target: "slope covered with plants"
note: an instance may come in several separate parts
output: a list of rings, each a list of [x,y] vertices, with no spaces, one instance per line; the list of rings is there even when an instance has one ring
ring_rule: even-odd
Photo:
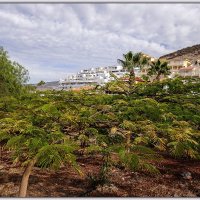
[[[187,162],[200,159],[200,80],[196,78],[189,78],[185,79],[178,77],[174,79],[168,79],[162,80],[156,79],[152,82],[146,82],[135,84],[134,67],[135,63],[127,61],[124,65],[130,69],[130,81],[126,82],[117,79],[98,89],[77,92],[69,91],[50,91],[42,92],[31,90],[19,95],[5,95],[0,98],[0,131],[1,151],[7,150],[14,164],[24,169],[20,182],[19,196],[24,197],[26,196],[30,176],[35,166],[38,169],[47,169],[57,170],[61,167],[71,165],[74,170],[78,172],[79,176],[85,176],[76,160],[83,159],[87,156],[92,156],[95,162],[96,157],[100,156],[102,160],[99,174],[95,175],[91,173],[87,175],[93,185],[93,189],[100,185],[105,184],[112,176],[110,169],[114,167],[126,170],[150,173],[155,176],[161,173],[154,163],[158,160],[162,160],[163,156],[169,156],[176,159],[182,159]]]

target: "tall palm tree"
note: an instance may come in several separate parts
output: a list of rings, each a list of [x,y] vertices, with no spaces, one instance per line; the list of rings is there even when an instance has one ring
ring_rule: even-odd
[[[135,82],[135,73],[134,69],[139,67],[140,68],[141,68],[148,64],[149,60],[148,57],[146,57],[143,53],[139,52],[140,53],[135,53],[135,54],[130,51],[126,54],[123,54],[123,58],[124,58],[123,60],[119,59],[118,58],[118,63],[120,63],[123,67],[125,69],[129,72],[129,84],[130,90]]]
[[[154,80],[160,81],[161,75],[162,75],[166,76],[171,74],[171,70],[170,72],[171,67],[167,64],[169,63],[165,61],[162,61],[158,59],[157,61],[153,61],[150,65],[150,68],[148,70],[147,75],[151,76],[155,75],[156,76]]]

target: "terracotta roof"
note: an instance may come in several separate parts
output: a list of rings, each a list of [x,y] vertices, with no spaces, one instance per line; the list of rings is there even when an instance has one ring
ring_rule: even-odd
[[[190,66],[188,67],[184,67],[179,70],[182,71],[190,71],[196,68],[194,66]]]
[[[139,77],[137,77],[136,76],[135,81],[141,82],[144,82],[144,80]],[[122,77],[121,80],[128,81],[129,79],[129,77]]]
[[[93,86],[81,86],[83,87],[73,88],[71,89],[74,91],[87,90],[93,89],[95,87]]]
[[[135,80],[139,82],[146,82],[144,80],[139,77],[136,77]]]

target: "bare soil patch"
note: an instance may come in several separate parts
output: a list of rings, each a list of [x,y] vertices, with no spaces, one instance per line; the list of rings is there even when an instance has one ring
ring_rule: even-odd
[[[141,172],[132,172],[128,170],[111,167],[109,175],[109,182],[103,186],[99,185],[95,188],[91,187],[91,182],[88,178],[87,174],[98,174],[102,161],[100,156],[94,155],[96,156],[81,156],[78,158],[78,162],[84,175],[80,176],[71,166],[63,166],[57,171],[42,169],[35,167],[30,178],[27,197],[85,197],[83,196],[92,197],[200,197],[200,161],[177,160],[166,156],[161,161],[154,161],[154,164],[157,166],[161,173],[160,175],[153,175]],[[9,152],[3,151],[1,153],[0,168],[0,197],[15,197],[17,196],[21,179],[23,168],[16,165],[12,164],[9,158]]]

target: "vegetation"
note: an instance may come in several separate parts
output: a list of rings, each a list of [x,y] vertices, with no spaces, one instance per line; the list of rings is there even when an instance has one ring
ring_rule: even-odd
[[[22,94],[16,97],[9,95],[0,98],[0,140],[3,147],[11,150],[13,162],[19,163],[24,167],[24,171],[20,187],[19,196],[25,198],[27,190],[29,177],[34,166],[41,168],[51,168],[56,170],[64,164],[68,163],[81,173],[76,161],[76,156],[90,155],[97,154],[102,156],[103,164],[98,176],[89,175],[94,185],[105,183],[109,175],[109,169],[112,165],[135,171],[136,170],[158,174],[159,172],[151,162],[153,159],[161,159],[163,153],[176,158],[180,158],[188,160],[193,159],[200,159],[200,79],[196,78],[183,78],[177,77],[174,79],[167,79],[157,82],[146,82],[135,84],[133,88],[129,88],[130,93],[105,94],[104,88],[90,90],[77,92],[69,91],[38,91]],[[112,90],[119,91],[119,85],[123,92],[127,85],[120,80],[116,80],[105,86],[108,91],[112,85]],[[135,65],[130,65],[131,72],[130,79],[134,76],[132,72]],[[132,60],[134,56],[132,54],[130,63],[137,62]],[[129,61],[128,54],[125,58]]]
[[[0,96],[4,96],[9,95],[11,94],[16,96],[23,92],[25,88],[24,85],[28,80],[29,79],[28,72],[23,66],[16,62],[11,61],[8,55],[8,52],[6,51],[1,47],[0,48],[0,67],[1,65],[0,72],[0,92],[1,90]]]
[[[160,81],[161,76],[163,75],[165,78],[168,74],[169,76],[171,72],[170,71],[171,68],[166,61],[161,61],[158,59],[157,61],[153,61],[150,65],[150,69],[149,67],[147,75],[151,76],[155,75],[156,76],[155,79],[156,81]]]
[[[124,59],[125,60],[118,59],[118,61],[123,67],[125,69],[129,72],[129,88],[132,89],[133,85],[135,82],[135,73],[134,69],[136,68],[140,68],[141,69],[146,65],[148,64],[149,60],[144,54],[140,52],[135,54],[130,51],[126,54],[123,55]]]
[[[42,79],[37,85],[37,86],[41,86],[45,84],[45,83]]]

